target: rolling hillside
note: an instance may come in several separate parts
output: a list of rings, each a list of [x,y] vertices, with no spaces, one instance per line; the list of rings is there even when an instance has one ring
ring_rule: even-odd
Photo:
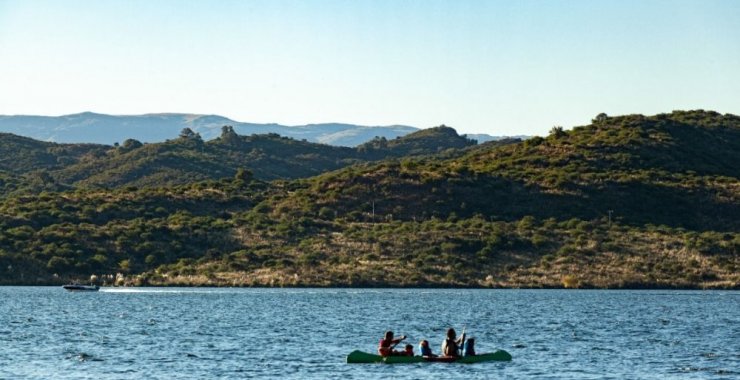
[[[473,146],[433,155],[393,157],[383,161],[360,163],[317,176],[291,181],[264,182],[242,170],[227,178],[160,187],[101,189],[85,187],[72,191],[9,196],[0,201],[0,277],[6,283],[59,283],[96,274],[108,283],[128,284],[262,286],[426,286],[658,288],[740,288],[740,180],[735,162],[740,162],[740,117],[702,111],[683,111],[653,116],[599,116],[590,124],[567,131],[554,127],[550,136],[510,144]],[[250,138],[225,131],[219,141],[203,143],[188,137],[169,144],[196,145],[181,152],[198,152],[197,145],[251,144]],[[397,147],[406,154],[427,144],[413,140],[375,142],[356,152]],[[445,127],[435,131],[454,138]],[[214,160],[190,161],[214,166]]]
[[[0,151],[5,154],[0,162],[0,169],[20,175],[41,177],[50,185],[74,187],[166,186],[183,184],[210,179],[232,178],[240,168],[251,172],[255,177],[264,180],[305,178],[360,162],[375,161],[393,157],[436,154],[440,152],[450,152],[473,146],[474,142],[458,135],[452,128],[431,128],[391,140],[379,138],[357,148],[339,147],[286,138],[275,134],[240,136],[229,126],[224,126],[219,137],[206,142],[196,133],[192,131],[162,143],[145,144],[129,138],[117,146],[82,144],[60,144],[43,142],[8,134],[0,134]]]
[[[59,144],[40,141],[25,137],[0,132],[0,170],[21,174],[36,170],[54,170],[100,154],[106,151],[108,147],[103,145],[87,144]]]
[[[479,214],[503,220],[514,220],[530,214],[538,218],[601,218],[611,209],[614,217],[628,224],[662,224],[679,227],[740,230],[740,203],[737,180],[740,170],[734,163],[740,161],[740,120],[737,116],[698,112],[678,112],[654,117],[630,116],[611,118],[569,131],[555,131],[547,138],[535,138],[499,149],[477,149],[467,155],[446,160],[412,159],[386,162],[362,169],[352,168],[314,178],[306,190],[285,201],[313,205],[314,210],[326,206],[345,216],[353,212],[367,213],[371,199],[376,201],[376,212],[404,219],[437,217],[446,218],[452,213],[464,217]]]

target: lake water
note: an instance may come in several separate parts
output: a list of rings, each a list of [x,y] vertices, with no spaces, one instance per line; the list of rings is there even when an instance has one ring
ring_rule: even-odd
[[[642,379],[740,379],[740,291],[625,291],[361,289],[287,289],[113,288],[94,293],[69,293],[58,287],[0,287],[0,379],[43,379],[54,378],[99,379],[247,378],[348,379],[423,379],[438,376],[455,379],[485,378]],[[448,326],[467,327],[468,336],[476,336],[478,353],[503,349],[513,354],[513,361],[470,364],[429,363],[398,365],[344,363],[346,354],[355,349],[373,352],[386,329],[408,336],[415,348],[422,338],[429,339],[436,353]]]

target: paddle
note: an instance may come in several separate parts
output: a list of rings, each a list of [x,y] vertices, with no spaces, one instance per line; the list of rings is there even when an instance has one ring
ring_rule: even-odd
[[[465,334],[466,326],[464,325],[462,334],[461,335],[461,343],[459,348],[460,350],[460,356],[463,356],[464,354],[464,348],[466,337],[466,332]]]
[[[399,344],[408,337],[404,335],[402,335],[399,339],[398,337],[398,342],[395,343],[390,346],[391,351],[392,350]]]

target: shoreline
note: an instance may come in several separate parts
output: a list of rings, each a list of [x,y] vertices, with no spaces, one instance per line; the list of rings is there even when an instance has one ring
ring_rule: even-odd
[[[442,286],[438,285],[420,286],[397,286],[390,284],[371,286],[373,285],[350,286],[338,285],[332,286],[310,285],[272,286],[262,285],[229,285],[207,284],[157,284],[113,286],[104,284],[99,287],[109,289],[128,289],[165,288],[206,288],[223,289],[244,288],[267,289],[384,289],[392,290],[403,289],[413,290],[418,289],[445,290],[608,290],[612,291],[629,290],[664,290],[687,291],[740,291],[740,283],[730,287],[672,286],[636,286],[614,287],[561,287],[554,286],[548,287],[542,286],[538,287],[528,286],[509,287],[497,286]],[[20,284],[0,284],[0,287],[59,287],[68,283],[51,284],[47,283],[41,284],[34,284],[22,283]]]

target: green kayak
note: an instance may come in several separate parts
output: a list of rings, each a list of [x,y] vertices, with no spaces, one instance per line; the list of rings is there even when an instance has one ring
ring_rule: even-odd
[[[512,357],[509,353],[503,350],[498,350],[492,353],[488,353],[464,357],[443,357],[401,356],[391,356],[385,357],[356,350],[350,353],[347,357],[347,363],[384,363],[388,364],[405,363],[436,362],[474,363],[492,361],[511,361]]]

